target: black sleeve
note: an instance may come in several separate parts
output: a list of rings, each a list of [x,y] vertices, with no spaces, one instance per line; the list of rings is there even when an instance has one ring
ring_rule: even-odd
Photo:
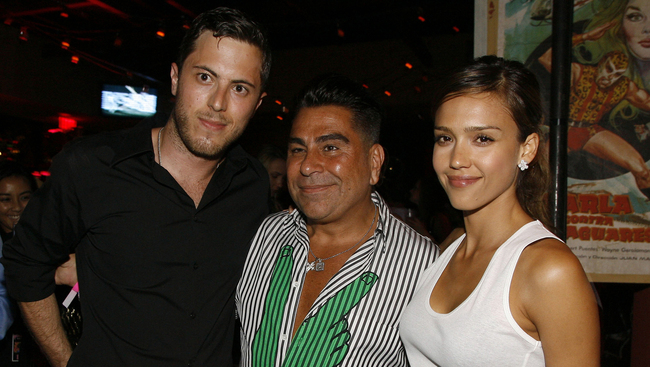
[[[66,261],[83,234],[84,230],[81,218],[82,209],[78,199],[77,186],[79,178],[77,172],[83,172],[83,166],[88,160],[86,156],[78,153],[75,149],[66,149],[55,157],[50,169],[51,175],[42,187],[36,191],[25,208],[20,220],[15,229],[15,235],[4,247],[1,261],[5,268],[6,282],[9,293],[16,300],[29,302],[44,299],[55,291],[55,270],[62,263]]]

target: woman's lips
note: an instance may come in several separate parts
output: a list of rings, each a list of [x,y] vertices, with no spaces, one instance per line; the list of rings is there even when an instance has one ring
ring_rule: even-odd
[[[638,42],[639,44],[640,45],[645,48],[650,48],[650,39],[644,39]]]
[[[448,176],[448,179],[451,186],[460,188],[469,186],[477,182],[480,178],[481,177],[469,176]]]

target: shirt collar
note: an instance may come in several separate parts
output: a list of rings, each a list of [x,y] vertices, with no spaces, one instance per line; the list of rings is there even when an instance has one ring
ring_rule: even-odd
[[[387,221],[389,220],[390,216],[390,212],[388,207],[382,197],[375,191],[372,192],[371,198],[379,211],[379,220],[378,220],[376,232],[381,233],[379,234],[385,235],[385,232],[388,227]]]
[[[149,152],[153,153],[153,145],[151,139],[151,130],[156,127],[161,127],[165,125],[167,121],[167,116],[161,113],[157,113],[153,116],[145,119],[132,128],[125,130],[123,140],[115,147],[115,155],[111,163],[112,167],[124,160],[137,155]]]

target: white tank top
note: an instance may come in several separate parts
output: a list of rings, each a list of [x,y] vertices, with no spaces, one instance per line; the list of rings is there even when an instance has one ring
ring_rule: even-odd
[[[544,238],[557,238],[538,221],[534,221],[523,226],[497,249],[477,286],[464,302],[448,314],[439,314],[432,310],[429,303],[431,293],[440,276],[465,236],[458,238],[421,277],[416,292],[401,318],[400,333],[411,367],[437,366],[442,367],[478,367],[544,367],[545,363],[541,343],[530,336],[517,324],[512,315],[509,305],[509,297],[510,285],[517,262],[523,250],[530,244]]]

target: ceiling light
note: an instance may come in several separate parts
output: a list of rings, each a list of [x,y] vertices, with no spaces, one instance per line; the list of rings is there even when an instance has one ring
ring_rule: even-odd
[[[25,26],[21,26],[23,27],[20,27],[19,39],[23,41],[28,41],[29,36],[28,33],[28,28]]]

